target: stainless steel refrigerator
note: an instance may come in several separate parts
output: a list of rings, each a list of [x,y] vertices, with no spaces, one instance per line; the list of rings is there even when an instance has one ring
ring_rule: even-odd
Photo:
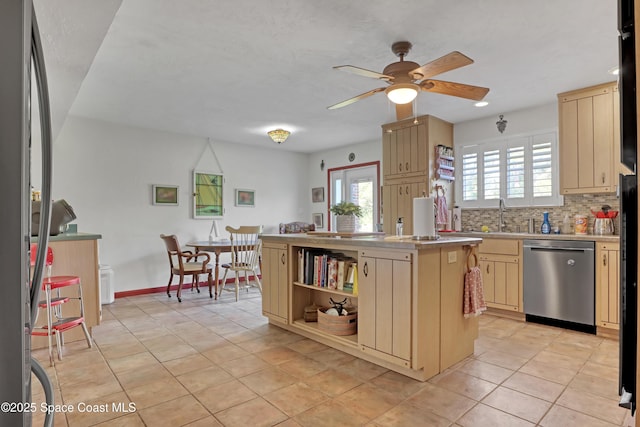
[[[637,391],[637,342],[638,292],[637,288],[638,230],[637,154],[637,123],[636,56],[634,20],[634,0],[618,0],[619,58],[620,73],[619,78],[620,107],[621,161],[633,174],[621,175],[619,188],[621,209],[620,222],[620,297],[619,382],[620,406],[630,409],[633,415],[636,409]]]
[[[51,383],[39,363],[31,358],[31,329],[35,319],[40,286],[31,286],[31,283],[41,283],[43,262],[48,242],[51,192],[51,151],[49,103],[42,51],[40,47],[38,30],[31,0],[1,0],[0,5],[0,53],[2,57],[0,77],[0,223],[2,227],[2,237],[0,241],[0,270],[2,277],[0,289],[0,401],[3,405],[0,411],[0,426],[32,426],[32,408],[24,404],[31,402],[31,371],[42,382],[48,402],[53,402]],[[42,195],[41,222],[39,230],[38,257],[32,272],[30,268],[31,208],[30,158],[31,138],[31,92],[32,72],[37,86],[39,111],[32,112],[38,114],[41,126],[42,159]],[[47,417],[44,425],[50,425],[54,417]]]

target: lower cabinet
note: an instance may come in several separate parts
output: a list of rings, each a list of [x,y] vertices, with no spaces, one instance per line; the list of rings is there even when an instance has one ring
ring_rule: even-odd
[[[482,272],[485,301],[489,307],[518,312],[523,312],[522,295],[522,259],[521,240],[499,239],[485,239],[479,249],[479,262]]]
[[[611,243],[596,243],[596,326],[617,330],[619,329],[619,245]]]
[[[359,304],[358,341],[363,351],[373,351],[379,356],[398,364],[409,366],[411,357],[411,309],[411,273],[411,253],[385,253],[381,251],[361,251],[358,262],[360,268],[358,280],[359,284]]]
[[[262,264],[263,268],[262,275],[262,310],[264,315],[274,320],[286,323],[288,322],[288,292],[289,282],[288,277],[287,244],[265,243],[262,249]]]

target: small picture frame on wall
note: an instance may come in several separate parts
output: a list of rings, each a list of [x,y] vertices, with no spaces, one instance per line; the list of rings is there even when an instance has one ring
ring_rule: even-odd
[[[317,229],[323,228],[323,213],[313,213],[312,216],[312,221],[315,226],[316,230]]]
[[[235,189],[235,205],[241,207],[255,207],[255,190],[243,189]]]
[[[324,187],[315,187],[317,188],[312,188],[312,202],[315,203],[324,202]]]
[[[152,185],[152,201],[153,205],[166,206],[178,206],[178,191],[179,187],[170,185]]]

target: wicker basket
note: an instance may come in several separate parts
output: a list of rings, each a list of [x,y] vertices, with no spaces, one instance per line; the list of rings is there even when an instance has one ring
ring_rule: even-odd
[[[317,312],[318,314],[318,325],[319,329],[330,334],[344,336],[357,334],[357,312],[352,312],[350,311],[348,315],[342,316],[328,315],[324,313],[329,309],[327,308],[319,308]]]

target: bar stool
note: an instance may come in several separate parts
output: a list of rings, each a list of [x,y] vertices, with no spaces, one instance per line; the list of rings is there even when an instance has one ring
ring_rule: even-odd
[[[82,327],[89,348],[92,348],[92,341],[85,323],[82,288],[79,276],[66,275],[64,276],[51,276],[53,261],[53,252],[51,248],[47,246],[47,254],[45,263],[46,269],[46,274],[42,281],[42,289],[45,293],[45,300],[38,301],[38,307],[45,310],[47,321],[46,325],[33,328],[32,335],[37,336],[47,336],[50,364],[54,365],[52,340],[52,336],[55,335],[57,348],[58,359],[62,360],[62,348],[64,341],[62,334],[66,331],[78,326]],[[80,304],[79,315],[70,317],[64,317],[63,312],[63,305],[76,298]],[[74,297],[65,296],[61,294],[61,290],[71,286],[77,286],[78,296]],[[37,245],[32,243],[31,248],[31,265],[35,265],[35,260]]]

